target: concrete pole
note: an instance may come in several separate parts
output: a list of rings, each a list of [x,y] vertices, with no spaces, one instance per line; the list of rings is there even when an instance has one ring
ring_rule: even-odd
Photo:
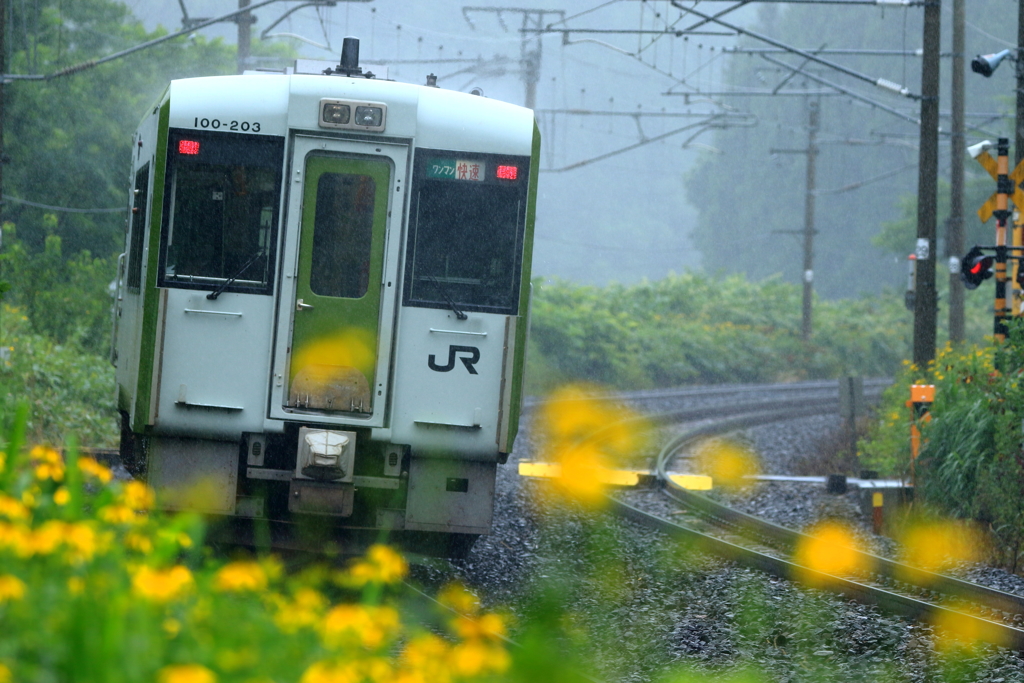
[[[238,32],[237,35],[237,68],[239,75],[247,68],[250,55],[251,45],[251,27],[253,20],[251,13],[247,12],[237,16],[236,19]],[[244,9],[250,5],[250,0],[239,0],[238,5],[238,9]]]
[[[923,368],[935,357],[937,308],[935,258],[938,158],[940,32],[941,24],[941,0],[931,0],[924,5],[923,51],[921,88],[921,120],[920,131],[917,243],[917,294],[915,302],[913,360],[918,367]]]
[[[959,260],[964,254],[964,156],[966,148],[964,116],[965,112],[964,96],[965,0],[953,0],[951,115],[951,200],[946,242],[947,258]],[[949,308],[948,329],[950,342],[957,345],[965,340],[964,288],[958,271],[949,274]],[[1018,137],[1018,155],[1021,148]],[[1018,109],[1021,96],[1018,92]],[[1020,5],[1024,9],[1024,0]]]
[[[819,102],[810,99],[809,104],[809,122],[806,172],[805,221],[803,237],[803,290],[802,313],[802,337],[805,341],[810,339],[812,334],[813,269],[813,245],[815,230],[816,155],[818,151],[816,145],[816,135],[819,125]]]

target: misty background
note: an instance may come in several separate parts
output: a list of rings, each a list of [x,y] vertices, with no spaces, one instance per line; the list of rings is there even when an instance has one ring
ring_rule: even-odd
[[[685,36],[675,34],[701,20],[665,2],[630,0],[584,3],[553,0],[516,9],[507,4],[469,6],[449,0],[419,3],[375,1],[316,8],[297,2],[278,2],[254,11],[252,68],[281,68],[294,56],[337,61],[344,35],[360,37],[362,63],[388,63],[392,79],[420,84],[433,72],[442,87],[465,91],[479,86],[487,97],[524,105],[527,87],[522,55],[539,53],[535,105],[543,136],[534,273],[589,284],[630,283],[696,268],[712,273],[740,272],[755,280],[777,275],[789,283],[801,281],[805,191],[809,106],[818,105],[815,288],[822,297],[844,297],[904,286],[907,254],[913,250],[917,149],[917,102],[788,54],[749,54],[730,51],[772,47],[710,22]],[[840,6],[763,2],[726,14],[724,20],[806,50],[824,50],[821,56],[875,78],[884,78],[920,92],[921,7]],[[1013,67],[1007,64],[990,79],[967,74],[968,143],[1012,131]],[[967,57],[1013,45],[1016,6],[1005,0],[977,0],[968,7]],[[237,9],[237,0],[127,0],[126,5],[147,31],[181,29],[184,7],[190,18],[213,17]],[[972,211],[995,187],[974,163],[968,160],[967,241],[985,240],[992,228],[979,225]],[[947,134],[951,2],[943,6],[942,124]],[[235,44],[237,25],[226,22],[198,30],[197,40]],[[732,5],[707,1],[683,4],[703,13],[719,12]],[[941,141],[942,177],[947,178],[951,153],[946,134]],[[829,54],[828,50],[887,50],[887,55]],[[523,27],[548,27],[556,32],[522,32]],[[812,75],[839,85],[845,92],[811,79]],[[203,65],[192,64],[185,75],[199,75]],[[940,224],[939,267],[945,266]],[[793,74],[786,64],[810,75]]]

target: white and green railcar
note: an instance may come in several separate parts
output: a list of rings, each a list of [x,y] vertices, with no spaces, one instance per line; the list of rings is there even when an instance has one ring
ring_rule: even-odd
[[[524,108],[474,95],[365,77],[351,61],[334,74],[252,74],[173,81],[138,129],[133,146],[131,212],[118,275],[113,350],[122,423],[122,459],[154,487],[162,506],[221,515],[235,535],[265,529],[276,545],[316,545],[331,539],[391,534],[416,547],[437,541],[442,552],[488,532],[492,520],[496,470],[513,447],[521,405],[539,145],[534,114]]]

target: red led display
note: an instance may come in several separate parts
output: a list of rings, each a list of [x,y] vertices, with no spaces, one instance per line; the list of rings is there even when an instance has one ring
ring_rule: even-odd
[[[518,170],[517,166],[503,165],[498,165],[496,172],[496,177],[500,179],[511,180],[517,180]]]
[[[179,140],[178,151],[180,154],[191,155],[198,155],[200,148],[200,142],[193,140],[183,140]]]

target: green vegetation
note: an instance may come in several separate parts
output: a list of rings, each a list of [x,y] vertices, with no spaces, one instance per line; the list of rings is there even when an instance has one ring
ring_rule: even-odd
[[[952,517],[977,521],[989,534],[998,558],[1013,571],[1018,567],[1024,550],[1024,501],[1019,494],[1024,488],[1024,458],[1021,445],[1024,416],[1024,324],[1015,322],[1008,341],[1000,345],[957,349],[947,346],[926,369],[907,364],[884,395],[878,419],[859,446],[862,461],[888,474],[916,479],[918,499],[935,510]],[[905,404],[910,394],[910,384],[931,384],[936,386],[930,421],[921,423],[922,447],[912,472],[909,434],[913,416]]]
[[[624,389],[633,389],[707,383],[766,382],[836,377],[842,375],[891,376],[909,352],[910,317],[897,294],[852,300],[814,301],[814,334],[808,343],[801,339],[801,288],[774,277],[756,284],[736,275],[711,279],[702,273],[692,272],[658,281],[630,286],[613,285],[603,288],[576,285],[563,281],[535,282],[530,346],[529,393],[539,393],[566,381],[592,381]]]
[[[201,683],[264,680],[311,683],[370,680],[415,683],[486,680],[510,667],[504,644],[505,619],[482,611],[472,594],[455,585],[442,592],[439,604],[429,605],[401,584],[408,570],[404,558],[386,546],[377,546],[343,570],[322,566],[286,575],[276,558],[224,560],[210,558],[202,546],[204,527],[199,515],[165,516],[152,512],[154,493],[139,481],[116,482],[106,467],[69,449],[64,458],[49,448],[23,448],[24,423],[16,420],[0,451],[0,660],[0,681],[35,681]]]
[[[76,434],[83,445],[94,447],[116,447],[118,442],[118,427],[114,391],[113,368],[106,358],[84,350],[74,342],[62,344],[47,336],[33,332],[28,319],[21,310],[4,305],[0,315],[0,401],[0,428],[9,427],[18,402],[27,402],[30,408],[27,427],[29,440],[33,443],[62,444],[69,435]]]
[[[3,247],[0,257],[0,289],[5,307],[0,318],[0,343],[6,350],[0,364],[0,423],[9,419],[16,396],[31,404],[30,432],[34,441],[60,443],[71,432],[91,446],[116,446],[116,414],[113,403],[113,371],[107,360],[111,319],[109,286],[115,275],[117,255],[123,247],[128,191],[127,162],[132,152],[132,131],[172,78],[226,74],[235,71],[235,47],[198,36],[173,40],[122,59],[56,79],[41,81],[17,80],[5,85]],[[32,3],[9,3],[8,71],[21,74],[49,74],[167,34],[163,29],[148,33],[124,3],[113,0],[39,0]],[[265,46],[257,40],[253,53],[279,57],[283,63],[291,52],[285,44]]]

